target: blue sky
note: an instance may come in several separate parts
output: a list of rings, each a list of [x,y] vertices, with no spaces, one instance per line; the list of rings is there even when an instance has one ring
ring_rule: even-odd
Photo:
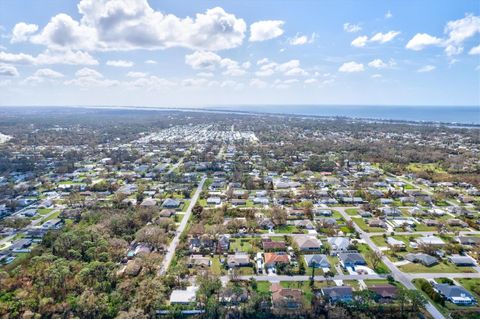
[[[362,1],[280,0],[208,1],[84,0],[78,1],[56,0],[0,1],[0,105],[104,105],[191,106],[261,104],[357,104],[380,105],[480,105],[480,6],[478,1]]]

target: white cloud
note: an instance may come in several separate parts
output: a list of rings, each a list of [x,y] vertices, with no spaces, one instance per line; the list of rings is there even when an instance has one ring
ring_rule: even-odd
[[[174,47],[181,47],[214,51],[237,47],[242,44],[246,30],[246,22],[226,12],[220,7],[209,9],[202,13],[198,13],[193,17],[180,18],[172,14],[165,14],[150,7],[147,0],[126,1],[116,0],[81,0],[77,7],[81,17],[78,22],[66,14],[59,14],[51,18],[50,22],[39,33],[31,38],[32,42],[45,45],[51,48],[68,48],[86,50],[104,50],[160,49]]]
[[[53,70],[51,69],[45,68],[43,69],[39,69],[35,72],[33,76],[37,77],[46,78],[61,78],[65,76],[61,73]]]
[[[382,78],[382,75],[380,74],[374,74],[370,77],[375,78]]]
[[[132,72],[128,72],[126,76],[132,78],[142,78],[147,76],[147,73],[142,72],[138,72],[130,71]]]
[[[131,67],[135,64],[131,61],[121,60],[108,60],[106,63],[106,65],[116,67],[124,67],[126,68]]]
[[[417,70],[417,72],[421,73],[430,72],[436,69],[436,67],[432,65],[426,65],[422,67]]]
[[[411,39],[410,39],[406,46],[407,50],[408,49],[416,51],[419,51],[423,49],[428,46],[435,45],[439,45],[443,42],[442,41],[441,39],[430,35],[425,33],[418,33]]]
[[[268,85],[268,83],[262,80],[258,79],[255,78],[250,81],[249,85],[253,87],[263,89],[261,88],[266,88]]]
[[[191,54],[185,55],[185,63],[190,66],[194,69],[203,69],[212,70],[216,68],[217,64],[219,64],[222,59],[220,56],[212,52],[204,51],[196,51]]]
[[[384,43],[392,41],[396,36],[400,34],[400,32],[398,31],[390,31],[386,33],[380,33],[382,32],[377,33],[372,37],[371,37],[369,41],[371,42],[375,42]]]
[[[276,73],[280,73],[286,76],[305,76],[309,74],[300,67],[300,61],[296,59],[291,60],[284,63],[280,63],[272,62],[267,59],[262,59],[257,62],[257,65],[260,65],[260,69],[255,73],[256,76],[261,77],[265,77],[270,76]]]
[[[146,60],[145,63],[148,64],[157,64],[157,62],[153,60]]]
[[[460,54],[464,51],[463,43],[468,39],[474,36],[475,34],[480,33],[480,17],[469,14],[468,13],[464,18],[448,22],[445,27],[444,32],[447,36],[446,38],[439,38],[423,33],[417,33],[407,44],[405,48],[418,51],[423,49],[428,46],[438,46],[445,47],[444,51],[447,56],[451,56]]]
[[[28,40],[31,34],[35,33],[38,29],[38,25],[34,24],[29,24],[22,22],[20,22],[15,25],[12,31],[12,36],[10,42],[12,43],[23,42]]]
[[[204,51],[196,51],[193,53],[185,56],[185,63],[195,69],[207,70],[212,71],[218,67],[224,70],[222,74],[229,76],[240,76],[246,73],[245,69],[247,69],[251,66],[249,62],[242,63],[241,65],[237,61],[227,58],[223,58],[216,54],[212,52]]]
[[[344,31],[351,33],[355,33],[361,31],[362,29],[360,25],[356,24],[352,24],[347,22],[348,23],[344,23],[343,26]]]
[[[294,46],[307,44],[315,42],[316,34],[314,33],[313,32],[311,36],[296,34],[295,37],[289,39],[288,41],[290,45],[294,45]]]
[[[67,51],[58,51],[46,50],[43,52],[36,56],[36,57],[28,54],[20,53],[11,53],[0,51],[0,62],[3,62],[17,64],[29,64],[38,65],[57,64],[80,65],[97,65],[98,61],[94,59],[91,55],[86,52],[66,50]]]
[[[366,36],[360,36],[356,38],[351,42],[351,44],[352,46],[357,47],[364,47],[366,44],[368,40],[368,37]]]
[[[75,73],[76,78],[77,77],[83,77],[98,78],[102,78],[103,76],[102,74],[95,70],[90,68],[83,68],[79,70]]]
[[[400,34],[400,32],[398,31],[390,31],[386,33],[384,33],[378,32],[369,39],[368,36],[359,36],[352,41],[351,45],[355,47],[363,47],[368,43],[366,42],[371,42],[386,43],[392,41],[396,36]]]
[[[313,84],[318,82],[318,80],[314,78],[311,78],[307,79],[303,82],[306,84]]]
[[[6,76],[15,77],[19,76],[19,73],[15,67],[16,66],[0,63],[0,76]]]
[[[470,49],[469,54],[472,55],[479,55],[480,53],[480,45],[477,45],[477,46]]]
[[[389,9],[385,14],[385,19],[389,19],[393,17],[393,15]]]
[[[380,59],[374,59],[368,63],[368,66],[374,68],[378,69],[382,69],[392,67],[396,65],[396,62],[393,60],[392,59],[388,62],[387,63]]]
[[[284,21],[278,20],[268,20],[264,21],[259,21],[254,23],[250,25],[250,36],[249,41],[254,42],[264,41],[272,39],[280,36],[285,32],[282,28]]]
[[[350,61],[352,62],[347,62],[340,66],[339,71],[342,72],[352,73],[355,72],[360,72],[364,71],[364,65],[360,63],[354,62],[356,61]]]
[[[463,47],[459,47],[452,45],[448,45],[444,50],[447,56],[451,56],[461,54],[463,51]]]
[[[209,78],[214,77],[214,73],[210,72],[200,72],[196,74],[198,77],[202,77]]]

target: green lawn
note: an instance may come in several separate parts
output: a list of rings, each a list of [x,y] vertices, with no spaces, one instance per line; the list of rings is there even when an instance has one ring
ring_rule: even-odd
[[[348,215],[353,216],[359,215],[358,214],[358,209],[350,208],[348,209],[345,210],[345,211]]]
[[[385,232],[385,228],[373,227],[368,226],[362,218],[357,218],[353,217],[352,220],[353,221],[363,230],[367,232]]]
[[[370,279],[368,280],[364,280],[365,284],[369,287],[371,286],[382,285],[388,284],[388,280],[384,279]]]
[[[37,213],[41,215],[45,215],[49,213],[54,209],[50,208],[40,208],[42,209],[38,209],[37,212]]]
[[[253,251],[253,247],[250,241],[243,239],[238,238],[234,239],[231,239],[230,244],[230,251],[233,252],[240,251],[244,252],[248,252]]]
[[[295,233],[300,231],[296,226],[290,225],[282,225],[284,226],[280,226],[274,229],[276,233],[284,234],[288,234]]]
[[[211,269],[213,273],[214,274],[219,276],[223,274],[224,270],[222,265],[220,262],[220,261],[219,257],[215,257],[211,258],[212,263],[211,268]]]
[[[59,216],[61,212],[59,211],[58,211],[54,213],[49,216],[49,217],[42,219],[42,223],[43,223],[52,219],[58,218],[58,216]]]
[[[257,292],[262,293],[270,293],[270,291],[271,283],[268,281],[258,281],[257,284]]]
[[[480,302],[480,279],[478,278],[467,278],[463,279],[456,279],[461,285],[472,293],[476,298],[478,303],[479,300]]]
[[[427,267],[419,263],[410,263],[406,265],[400,266],[399,269],[404,272],[411,273],[472,273],[476,272],[470,267],[458,267],[453,264],[449,262],[444,263],[443,261],[438,264],[431,267]]]

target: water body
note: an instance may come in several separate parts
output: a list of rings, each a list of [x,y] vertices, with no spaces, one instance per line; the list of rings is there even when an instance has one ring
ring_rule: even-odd
[[[231,106],[210,108],[208,109],[266,113],[291,114],[316,116],[362,118],[369,119],[433,122],[473,124],[480,124],[480,106],[376,106],[364,106],[344,105],[340,106],[320,105],[303,105],[299,106],[287,105],[280,105],[256,106],[246,105],[244,106]]]

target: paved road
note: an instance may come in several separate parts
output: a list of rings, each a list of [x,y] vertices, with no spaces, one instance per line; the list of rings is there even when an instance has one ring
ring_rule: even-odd
[[[180,241],[180,237],[184,231],[186,227],[191,216],[192,210],[198,200],[203,188],[204,183],[206,180],[206,176],[203,176],[200,182],[194,195],[191,200],[188,208],[176,232],[175,236],[171,242],[168,248],[159,271],[159,275],[165,274],[168,269],[175,254],[178,245]]]
[[[31,224],[24,228],[20,231],[17,233],[23,233],[29,229],[33,228],[43,220],[58,212],[59,210],[64,208],[64,206],[57,206],[51,211],[35,220],[32,220]],[[0,240],[0,247],[1,247],[5,244],[11,245],[10,244],[11,240],[16,236],[16,234],[4,238]],[[13,215],[12,216],[18,215],[18,212]]]
[[[305,275],[297,275],[293,276],[281,275],[254,275],[252,276],[238,276],[237,278],[240,280],[249,280],[253,278],[258,281],[265,281],[274,282],[287,281],[291,282],[302,281],[309,281],[311,278],[311,276]],[[337,275],[333,277],[328,278],[329,281],[338,280],[358,280],[381,279],[385,279],[385,276],[377,275]],[[323,276],[315,276],[314,281],[327,281],[327,279]],[[228,281],[230,277],[226,276],[222,276],[222,281]]]
[[[382,260],[386,266],[390,269],[394,278],[401,283],[408,289],[416,289],[412,282],[412,277],[408,274],[404,273],[397,268],[386,256],[383,256]],[[353,223],[354,227],[361,237],[372,249],[376,251],[380,251],[376,245],[371,239],[369,234],[364,231],[354,222]],[[446,319],[443,315],[438,309],[434,307],[432,303],[428,302],[426,305],[426,310],[436,319]],[[340,212],[340,213],[347,221],[351,221],[351,216],[344,211],[348,208],[336,207],[335,209]]]
[[[180,158],[166,173],[167,175],[170,174],[183,163],[184,157]]]

